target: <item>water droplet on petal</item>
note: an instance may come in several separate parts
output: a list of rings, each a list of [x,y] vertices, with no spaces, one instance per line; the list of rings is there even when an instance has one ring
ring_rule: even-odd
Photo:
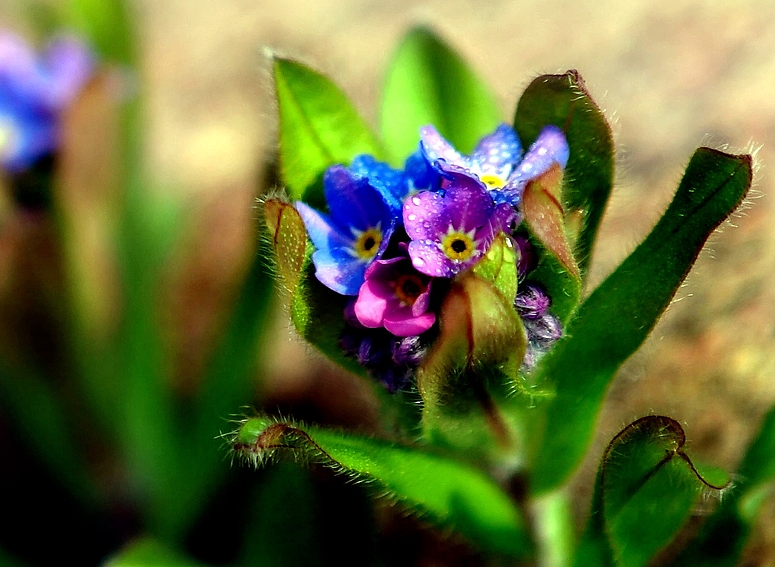
[[[547,148],[543,147],[539,147],[537,154],[542,156],[546,154],[547,152]]]
[[[533,166],[529,163],[524,163],[521,165],[521,169],[526,172],[531,170]]]
[[[415,196],[416,197],[412,197],[412,203],[417,206],[421,205],[421,201],[419,197]]]
[[[414,258],[413,258],[412,262],[416,267],[420,267],[424,265],[425,263],[423,259],[418,257]]]
[[[415,214],[411,214],[406,218],[410,221],[415,221],[417,217]]]

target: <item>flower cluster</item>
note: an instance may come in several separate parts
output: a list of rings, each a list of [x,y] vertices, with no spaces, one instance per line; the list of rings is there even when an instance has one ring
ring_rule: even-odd
[[[350,167],[338,165],[329,168],[323,177],[328,213],[319,212],[302,202],[295,203],[315,248],[312,258],[317,279],[331,290],[351,298],[345,313],[347,328],[341,339],[342,349],[384,382],[391,392],[407,384],[436,334],[437,313],[450,280],[480,262],[499,233],[507,235],[521,255],[517,267],[521,284],[514,306],[524,323],[529,343],[525,364],[530,365],[561,333],[560,322],[549,313],[550,300],[541,287],[526,280],[536,262],[528,241],[515,232],[521,220],[520,205],[525,186],[557,164],[564,169],[569,152],[564,133],[554,125],[545,127],[533,145],[525,153],[515,130],[503,123],[491,134],[483,138],[469,157],[460,153],[431,125],[420,129],[420,149],[408,159],[403,170],[397,170],[366,155],[356,157]]]
[[[13,175],[30,167],[38,160],[51,154],[56,148],[60,138],[59,131],[61,113],[77,94],[92,74],[94,62],[90,51],[78,40],[65,37],[54,40],[42,55],[38,56],[23,40],[14,35],[0,31],[0,168]]]

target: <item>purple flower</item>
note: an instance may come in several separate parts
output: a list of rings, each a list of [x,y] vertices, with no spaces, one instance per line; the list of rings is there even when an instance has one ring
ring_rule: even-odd
[[[81,42],[73,38],[60,38],[52,42],[39,58],[22,39],[7,32],[0,32],[0,167],[12,173],[17,173],[29,167],[38,159],[56,150],[60,136],[59,130],[61,113],[77,94],[93,73],[94,61],[90,52]]]
[[[408,250],[414,267],[420,272],[432,277],[452,277],[475,264],[487,251],[496,235],[502,231],[508,231],[517,217],[512,207],[507,204],[496,205],[482,182],[462,171],[452,167],[446,170],[442,184],[443,192],[422,191],[406,200],[404,204],[403,215],[406,232],[411,239]]]
[[[569,155],[569,150],[565,136],[561,129],[551,124],[545,127],[523,157],[521,142],[513,128],[506,124],[500,124],[493,133],[483,138],[470,156],[461,155],[431,124],[421,128],[421,148],[427,160],[443,174],[452,166],[459,168],[478,179],[494,192],[494,197],[497,202],[507,202],[514,206],[519,205],[524,188],[527,183],[548,171],[555,162],[562,167],[566,166]]]
[[[387,247],[396,223],[396,218],[381,192],[371,185],[368,180],[352,173],[340,165],[329,167],[324,176],[324,191],[330,214],[321,213],[298,201],[296,207],[302,218],[316,250],[312,256],[317,279],[332,290],[343,295],[356,295],[364,281],[366,268],[374,261],[380,258]]]
[[[360,290],[354,309],[356,317],[363,326],[370,328],[383,327],[395,336],[406,337],[419,335],[430,329],[436,319],[435,313],[429,311],[430,302],[431,278],[414,270],[408,257],[403,256],[384,260],[378,260],[370,265],[365,274],[365,281]]]

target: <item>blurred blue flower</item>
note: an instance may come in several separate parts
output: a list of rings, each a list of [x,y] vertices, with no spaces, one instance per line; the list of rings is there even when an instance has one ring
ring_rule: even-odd
[[[17,173],[29,167],[38,159],[55,151],[60,139],[60,120],[62,112],[89,79],[94,69],[94,60],[92,54],[83,43],[73,37],[63,37],[53,40],[41,55],[37,55],[27,43],[19,37],[8,32],[0,31],[0,167],[12,173]]]

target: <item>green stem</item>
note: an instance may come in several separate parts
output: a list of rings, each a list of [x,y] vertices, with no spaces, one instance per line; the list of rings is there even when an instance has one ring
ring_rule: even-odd
[[[535,501],[533,508],[533,526],[536,532],[539,567],[570,567],[573,562],[576,537],[570,500],[566,490],[560,490],[551,493]]]

